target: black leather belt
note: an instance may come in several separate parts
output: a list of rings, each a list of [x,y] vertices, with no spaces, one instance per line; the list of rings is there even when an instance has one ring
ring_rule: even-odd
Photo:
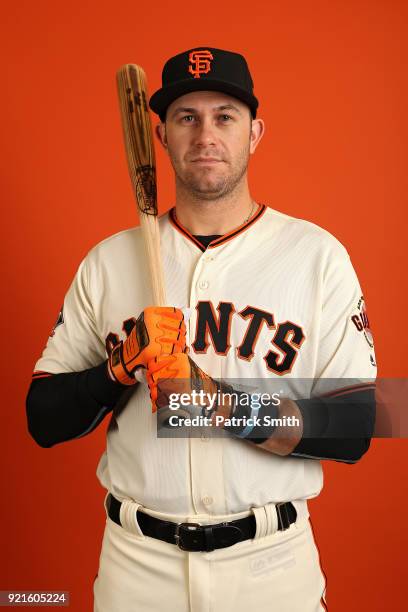
[[[210,525],[201,525],[197,523],[176,523],[159,519],[137,510],[137,520],[143,534],[169,543],[178,545],[180,549],[191,552],[202,551],[209,552],[216,549],[228,547],[245,540],[254,538],[256,530],[256,520],[253,514],[242,519]],[[276,504],[276,508],[278,520],[278,530],[286,530],[296,521],[297,511],[291,502]],[[120,517],[121,502],[109,493],[106,502],[109,518],[116,523],[121,526]]]

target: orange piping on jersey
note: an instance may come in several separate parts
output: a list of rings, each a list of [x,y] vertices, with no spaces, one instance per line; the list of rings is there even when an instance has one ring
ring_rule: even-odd
[[[258,211],[251,219],[234,230],[217,239],[210,243],[209,248],[213,248],[230,240],[238,235],[244,231],[258,220],[259,220],[266,210],[266,206],[260,203],[260,207]]]
[[[33,379],[36,379],[49,377],[54,376],[54,374],[43,371],[35,371],[32,376]]]
[[[213,248],[225,243],[244,231],[258,220],[259,220],[264,213],[267,207],[263,204],[259,204],[260,208],[254,216],[246,222],[237,228],[215,240],[211,242],[207,248]],[[175,228],[192,242],[203,252],[207,249],[197,240],[194,237],[186,228],[182,226],[176,217],[174,212],[176,208],[172,208],[169,212],[169,219]]]
[[[361,391],[365,390],[376,389],[376,383],[360,383],[355,385],[354,385],[337,389],[326,393],[319,396],[320,397],[336,397],[351,394],[361,390]]]
[[[194,237],[188,230],[181,225],[175,215],[175,208],[172,208],[169,212],[169,218],[171,222],[175,228],[192,242],[203,252],[207,249],[197,240]]]

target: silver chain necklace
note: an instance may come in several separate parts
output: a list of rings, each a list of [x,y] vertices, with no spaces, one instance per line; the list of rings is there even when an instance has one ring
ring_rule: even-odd
[[[255,205],[255,203],[256,202],[252,201],[251,209],[249,215],[244,219],[243,224],[247,223],[248,221],[251,217],[253,213]]]
[[[253,214],[255,206],[255,201],[252,200],[251,208],[249,214],[244,220],[241,225],[243,225],[249,221]],[[176,209],[174,208],[174,217],[178,222],[178,219],[176,213]]]

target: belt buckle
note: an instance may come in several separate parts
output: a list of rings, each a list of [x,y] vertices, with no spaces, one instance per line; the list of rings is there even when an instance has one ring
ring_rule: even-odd
[[[276,503],[276,511],[281,524],[281,530],[284,531],[288,529],[291,525],[288,511],[287,506],[287,502]]]
[[[175,534],[176,545],[182,550],[188,551],[190,549],[183,547],[182,540],[180,533],[180,529],[182,528],[186,528],[188,530],[195,530],[200,527],[201,527],[201,524],[197,523],[189,523],[185,522],[183,523],[179,523],[176,525]]]

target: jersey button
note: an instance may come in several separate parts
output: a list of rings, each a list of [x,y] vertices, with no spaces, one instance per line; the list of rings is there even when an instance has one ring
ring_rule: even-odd
[[[206,280],[203,280],[199,281],[198,285],[200,289],[207,289],[209,286],[209,282]]]
[[[204,434],[201,434],[200,438],[202,442],[209,442],[210,438]]]
[[[203,497],[202,501],[205,506],[211,505],[213,502],[213,498],[210,496],[207,496]]]

